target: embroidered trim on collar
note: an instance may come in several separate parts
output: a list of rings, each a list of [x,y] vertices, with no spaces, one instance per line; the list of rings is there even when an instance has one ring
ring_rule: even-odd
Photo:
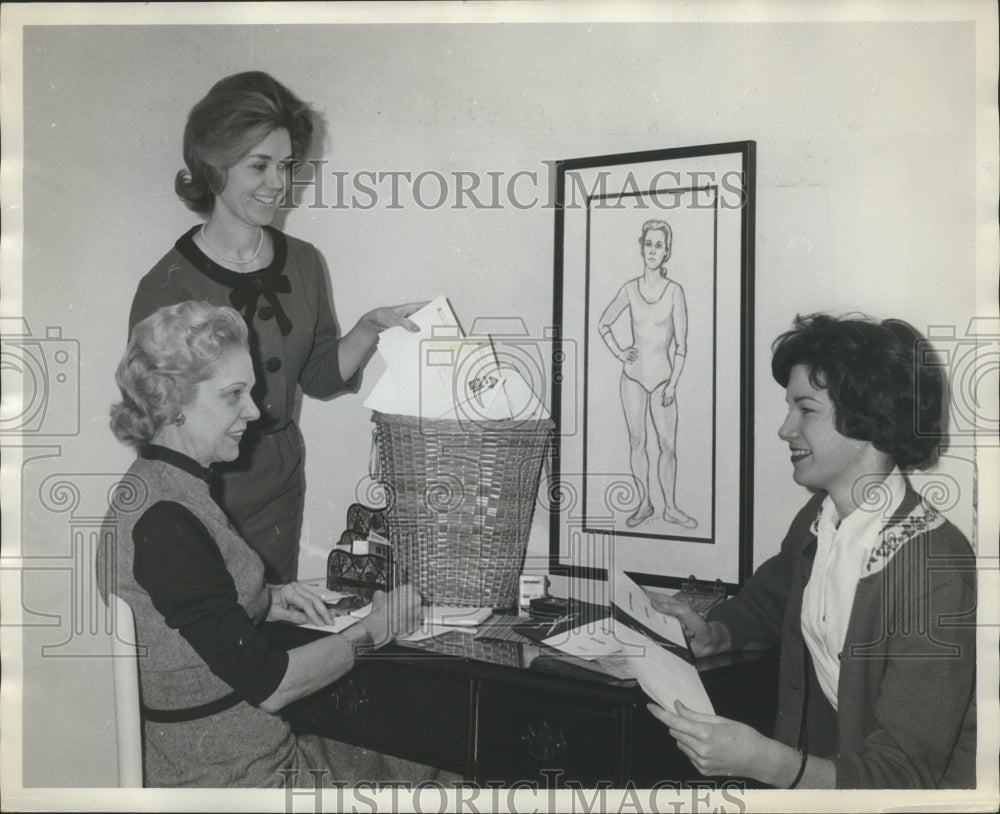
[[[946,519],[935,509],[921,499],[907,516],[883,528],[880,533],[880,540],[865,565],[866,574],[876,573],[884,568],[895,554],[906,544],[919,535],[943,525]]]
[[[934,508],[919,499],[917,504],[909,514],[882,528],[880,532],[880,540],[865,564],[865,575],[876,573],[883,569],[897,552],[907,543],[918,535],[939,527],[945,522],[945,518]],[[819,523],[822,513],[822,506],[810,526],[810,532],[814,537],[818,537]]]

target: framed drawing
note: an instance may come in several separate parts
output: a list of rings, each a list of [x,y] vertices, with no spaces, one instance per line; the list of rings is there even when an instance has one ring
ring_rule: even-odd
[[[752,569],[753,294],[755,142],[747,141],[568,160],[557,163],[554,308],[553,409],[558,435],[551,493],[550,568],[553,573],[603,580],[612,567],[628,571],[642,584],[677,587],[692,574],[736,588]]]

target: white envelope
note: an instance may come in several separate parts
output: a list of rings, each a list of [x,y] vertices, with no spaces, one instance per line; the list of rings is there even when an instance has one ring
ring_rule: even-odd
[[[399,327],[388,329],[380,336],[379,351],[386,364],[386,370],[364,402],[366,407],[379,412],[437,419],[488,420],[525,420],[546,418],[548,414],[541,397],[530,386],[515,368],[499,359],[490,336],[465,337],[448,300],[441,295],[409,318],[421,328],[418,334]]]
[[[679,699],[687,708],[714,715],[714,709],[694,664],[663,647],[652,638],[616,619],[615,635],[623,644],[629,667],[647,695],[671,712],[675,711],[674,702]],[[623,572],[617,571],[614,576],[612,604],[654,635],[683,648],[687,646],[680,623],[676,618],[655,609],[645,591]]]
[[[495,367],[490,339],[466,340],[446,297],[440,296],[409,318],[422,329],[416,334],[398,326],[387,330],[380,335],[379,351],[388,367],[365,401],[365,407],[384,413],[439,418],[453,411],[457,403],[463,402],[473,394],[468,382],[480,376],[484,370]]]

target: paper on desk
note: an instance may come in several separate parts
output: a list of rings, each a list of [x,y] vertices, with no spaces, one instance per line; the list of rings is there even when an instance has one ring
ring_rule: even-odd
[[[347,614],[335,616],[333,622],[328,625],[316,625],[309,623],[302,623],[297,626],[329,633],[338,633],[349,627],[371,612],[372,606],[368,604]],[[353,595],[331,590],[326,588],[324,577],[300,581],[301,585],[315,593],[328,604]]]
[[[431,605],[422,607],[422,618],[421,625],[415,630],[406,636],[399,639],[404,642],[417,642],[452,631],[470,632],[470,628],[478,627],[492,615],[492,608],[480,608],[438,605]]]
[[[547,416],[544,405],[517,371],[501,365],[490,337],[465,337],[447,298],[441,295],[409,318],[422,329],[416,334],[398,326],[388,329],[380,335],[379,350],[387,368],[363,404],[368,408],[383,413],[442,419],[498,420]]]
[[[576,657],[591,660],[619,653],[623,647],[615,635],[613,621],[607,617],[602,619],[585,623],[571,629],[563,631],[542,640],[542,644],[549,646]]]
[[[668,710],[675,711],[674,702],[679,699],[687,708],[714,715],[714,709],[693,662],[688,660],[689,652],[680,623],[676,618],[655,609],[644,590],[620,570],[615,575],[611,602],[615,624],[615,637],[621,642],[631,670],[647,695]]]
[[[321,577],[304,580],[300,580],[299,585],[318,595],[324,602],[334,602],[352,595],[348,593],[344,593],[326,588],[326,579]]]
[[[492,615],[492,608],[486,607],[472,607],[441,605],[427,605],[422,608],[422,621],[426,624],[462,627],[475,627],[480,625]]]
[[[330,633],[338,633],[370,614],[372,610],[372,604],[368,603],[367,605],[352,611],[347,614],[336,616],[331,624],[327,625],[316,625],[309,623],[302,623],[298,626]]]
[[[468,627],[446,625],[427,622],[423,622],[420,627],[405,636],[399,637],[399,642],[410,643],[423,641],[452,631],[468,633],[470,632]]]

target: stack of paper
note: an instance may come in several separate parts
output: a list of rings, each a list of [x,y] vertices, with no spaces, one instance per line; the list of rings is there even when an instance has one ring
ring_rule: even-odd
[[[437,419],[494,420],[543,418],[548,416],[542,401],[513,366],[502,364],[490,337],[466,337],[446,297],[440,296],[409,318],[421,328],[417,334],[400,327],[390,328],[381,334],[378,349],[388,367],[364,403],[367,408],[383,413]]]
[[[678,619],[655,609],[645,591],[623,572],[617,572],[613,583],[612,612],[615,624],[615,639],[620,643],[633,673],[645,692],[662,707],[675,712],[674,701],[679,700],[687,707],[698,712],[714,714],[714,709],[695,666]]]
[[[338,633],[353,625],[360,619],[368,615],[372,609],[371,603],[348,613],[334,616],[333,620],[329,625],[306,623],[302,623],[298,626],[328,633]],[[323,589],[321,593],[322,599],[329,605],[338,598],[343,598],[349,595]]]

